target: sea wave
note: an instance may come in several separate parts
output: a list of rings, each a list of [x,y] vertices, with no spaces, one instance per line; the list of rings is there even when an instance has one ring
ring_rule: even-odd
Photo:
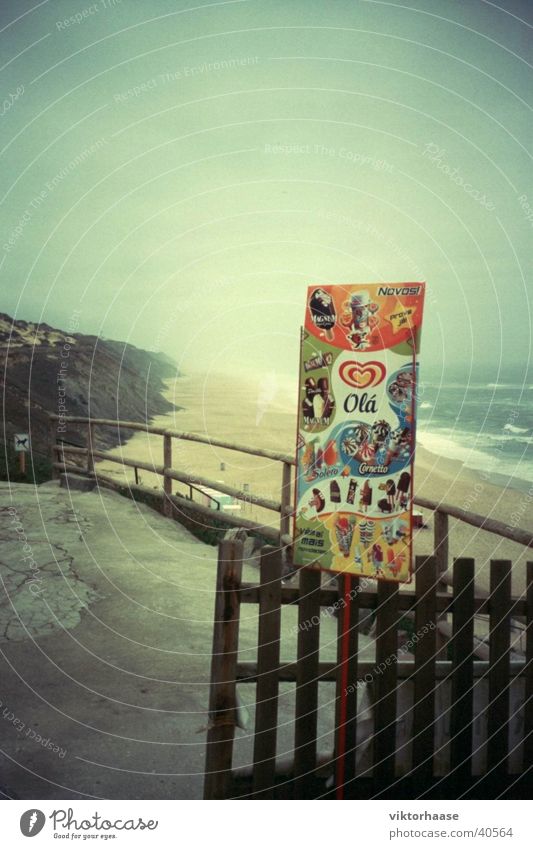
[[[522,434],[531,432],[531,428],[523,428],[512,425],[508,423],[504,426],[503,430],[509,433],[516,434]]]
[[[522,445],[533,445],[533,436],[524,436],[508,434],[509,433],[497,435],[488,434],[481,432],[474,435],[477,440],[485,440],[492,443],[500,443]],[[472,439],[472,434],[469,435]]]
[[[524,457],[525,447],[518,456],[503,456],[499,451],[497,456],[490,451],[489,444],[486,451],[481,447],[470,447],[476,436],[470,432],[455,431],[450,439],[450,431],[442,432],[419,430],[417,434],[417,441],[423,448],[436,455],[461,462],[466,467],[473,470],[504,475],[523,481],[531,480],[533,476],[533,461]],[[480,435],[483,439],[487,438],[488,442],[517,442],[521,439],[513,436],[501,437],[487,437]],[[529,437],[521,440],[523,444],[533,444],[533,438]]]
[[[529,391],[533,390],[533,385],[528,385],[528,383],[510,382],[491,382],[487,383],[475,381],[460,381],[436,382],[422,379],[421,378],[420,383],[429,389],[438,390],[438,391],[451,389],[455,390],[474,391],[498,390],[502,389],[520,391]]]

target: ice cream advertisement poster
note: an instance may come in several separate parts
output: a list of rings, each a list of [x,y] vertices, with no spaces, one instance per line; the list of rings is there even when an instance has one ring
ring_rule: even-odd
[[[416,413],[416,390],[425,283],[390,283],[309,287],[301,345],[298,415],[296,499],[294,527],[294,563],[299,565],[399,582],[409,582],[412,569],[412,503]]]

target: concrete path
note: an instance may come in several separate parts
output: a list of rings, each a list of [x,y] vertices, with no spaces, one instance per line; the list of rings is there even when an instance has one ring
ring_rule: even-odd
[[[141,505],[106,490],[83,493],[63,490],[54,482],[39,486],[0,484],[0,532],[4,545],[0,563],[3,584],[0,608],[2,778],[0,784],[8,795],[18,798],[201,798],[202,792],[217,549],[202,544],[180,526]],[[294,686],[281,688],[279,752],[290,756],[292,750]],[[252,747],[254,686],[248,685],[238,688],[250,714],[248,731],[237,731],[236,766],[249,763]],[[257,637],[257,606],[248,604],[241,613],[241,660],[254,660]],[[320,750],[331,750],[333,730],[333,686],[321,689]],[[296,641],[296,607],[283,609],[283,660],[294,660]],[[321,660],[336,658],[336,620],[327,617],[321,628]],[[258,581],[256,569],[245,566],[245,580]]]

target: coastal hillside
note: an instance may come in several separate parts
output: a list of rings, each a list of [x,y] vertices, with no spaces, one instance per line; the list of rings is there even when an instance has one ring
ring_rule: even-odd
[[[7,445],[7,463],[17,477],[13,445],[14,433],[31,432],[33,463],[41,469],[36,478],[43,479],[49,456],[48,415],[86,416],[149,422],[152,417],[168,412],[174,407],[163,395],[166,380],[176,376],[176,369],[171,360],[163,354],[145,351],[129,344],[96,336],[61,330],[45,324],[16,320],[0,312],[0,349],[2,353],[2,396],[4,437]],[[85,445],[86,428],[67,423],[60,423],[57,438],[79,445]],[[98,444],[107,448],[128,440],[132,432],[108,428],[98,428]],[[1,476],[6,477],[6,461],[3,457]]]

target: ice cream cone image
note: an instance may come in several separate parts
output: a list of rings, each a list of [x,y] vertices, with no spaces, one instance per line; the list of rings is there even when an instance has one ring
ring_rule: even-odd
[[[356,522],[354,517],[347,518],[343,516],[337,516],[335,523],[335,532],[337,544],[340,552],[346,558],[348,558],[350,554],[350,549]]]

